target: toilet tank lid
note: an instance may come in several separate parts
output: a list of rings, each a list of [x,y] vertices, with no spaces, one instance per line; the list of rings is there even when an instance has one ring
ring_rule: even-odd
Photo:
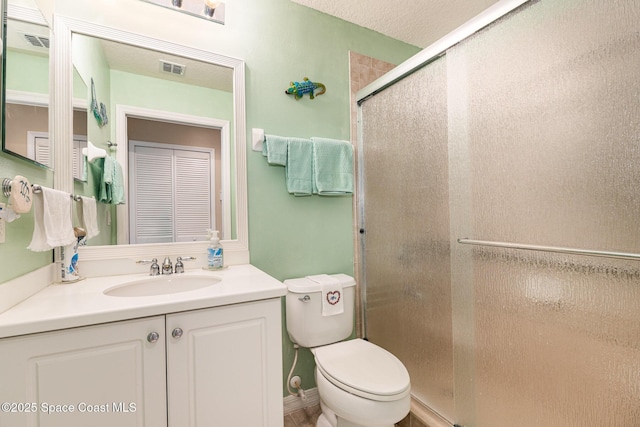
[[[316,280],[312,280],[312,276],[307,276],[307,277],[287,279],[284,282],[290,292],[297,293],[302,293],[321,292],[321,283]],[[345,274],[330,274],[329,277],[336,279],[339,281],[343,288],[355,286],[355,281],[353,277]]]

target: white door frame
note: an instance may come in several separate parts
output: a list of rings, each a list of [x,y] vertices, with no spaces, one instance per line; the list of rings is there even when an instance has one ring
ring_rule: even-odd
[[[136,118],[188,125],[219,129],[221,133],[221,178],[222,200],[222,226],[224,239],[229,239],[231,235],[231,210],[230,161],[230,121],[152,109],[118,104],[116,108],[116,133],[117,153],[116,158],[122,167],[123,171],[128,171],[128,140],[127,117]],[[128,205],[117,205],[117,244],[129,244],[129,228]],[[128,203],[128,172],[124,176],[125,199]]]

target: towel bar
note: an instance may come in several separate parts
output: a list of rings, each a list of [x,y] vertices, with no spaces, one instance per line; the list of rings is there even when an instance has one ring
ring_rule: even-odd
[[[640,254],[632,253],[617,252],[594,250],[579,249],[573,248],[536,245],[501,242],[476,240],[465,238],[457,239],[458,243],[462,244],[482,246],[516,249],[560,253],[576,255],[590,256],[632,260],[640,260]]]
[[[40,185],[34,184],[33,183],[32,188],[33,193],[39,193],[42,191],[42,187]],[[77,195],[70,194],[69,196],[75,201],[81,201],[81,196]]]
[[[2,182],[2,189],[4,197],[9,197],[11,190],[12,184],[12,180],[8,178],[4,178]],[[42,191],[42,187],[37,184],[32,184],[31,187],[33,193],[39,193]],[[76,201],[80,201],[81,197],[77,195],[70,194],[71,198]]]

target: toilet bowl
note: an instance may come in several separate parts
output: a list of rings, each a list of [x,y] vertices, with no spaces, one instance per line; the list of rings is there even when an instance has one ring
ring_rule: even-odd
[[[394,355],[371,343],[360,339],[355,339],[312,349],[316,363],[316,381],[323,411],[317,426],[322,427],[391,427],[407,415],[410,407],[410,384],[408,372],[404,366]]]
[[[370,342],[361,339],[345,340],[352,334],[355,306],[355,282],[352,277],[342,274],[284,280],[289,290],[286,297],[286,314],[287,330],[291,341],[312,351],[316,364],[315,376],[321,403],[322,413],[317,422],[316,427],[392,427],[410,412],[410,380],[407,370],[399,359],[386,350]],[[337,314],[328,315],[322,310],[323,301],[321,288],[328,285],[331,293],[344,303],[344,311]]]

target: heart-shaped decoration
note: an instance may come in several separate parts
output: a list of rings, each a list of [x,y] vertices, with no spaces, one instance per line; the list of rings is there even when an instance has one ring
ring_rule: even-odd
[[[326,298],[328,303],[332,305],[336,305],[340,300],[341,296],[340,291],[330,291],[332,292],[327,292],[327,294]]]

